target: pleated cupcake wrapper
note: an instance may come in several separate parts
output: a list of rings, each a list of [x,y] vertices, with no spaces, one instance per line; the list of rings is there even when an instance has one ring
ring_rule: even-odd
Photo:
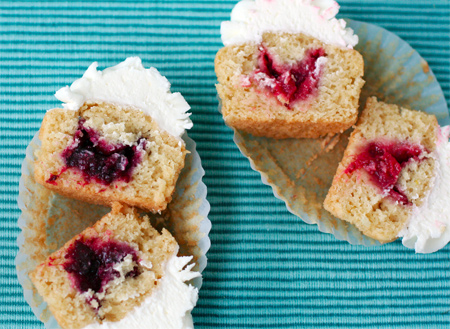
[[[380,245],[379,242],[364,235],[352,225],[333,216],[323,208],[323,203],[348,142],[350,130],[340,134],[314,139],[291,139],[279,140],[256,136],[234,129],[234,141],[244,156],[248,158],[253,169],[261,174],[262,183],[272,187],[275,197],[285,202],[288,210],[308,224],[316,224],[321,232],[333,234],[337,239],[347,241],[352,244],[369,246]],[[374,96],[384,102],[397,104],[404,107],[427,112],[436,115],[440,126],[448,125],[450,121],[446,102],[440,86],[425,60],[407,43],[394,34],[374,25],[347,19],[348,27],[352,28],[359,37],[359,43],[355,48],[362,54],[365,64],[364,85],[360,100],[360,110],[364,107],[367,97]],[[407,244],[408,248],[414,248],[412,244]]]
[[[94,223],[111,210],[109,207],[94,205],[61,196],[36,183],[34,179],[34,163],[36,159],[35,153],[40,147],[41,143],[37,133],[27,148],[26,157],[22,165],[22,175],[20,180],[18,204],[22,213],[17,223],[22,231],[19,235],[17,241],[19,249],[16,259],[16,264],[18,279],[23,288],[25,298],[35,314],[44,324],[47,329],[61,329],[55,319],[31,282],[28,275],[53,252],[57,250],[73,237]],[[190,152],[186,157],[185,166],[179,176],[173,198],[166,211],[161,214],[149,214],[153,225],[159,229],[166,227],[176,239],[180,247],[179,256],[193,256],[193,260],[196,264],[194,270],[201,272],[205,269],[207,262],[206,254],[210,247],[210,240],[208,236],[212,224],[208,218],[210,206],[206,199],[207,189],[202,180],[204,173],[199,156],[196,150],[196,143],[185,134],[183,138],[186,144],[186,149]],[[194,278],[191,283],[200,289],[202,282],[202,278]]]

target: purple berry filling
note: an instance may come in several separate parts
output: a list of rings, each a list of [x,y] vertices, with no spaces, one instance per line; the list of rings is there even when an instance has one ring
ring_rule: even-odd
[[[293,65],[282,64],[277,62],[264,46],[261,46],[258,61],[258,67],[249,80],[257,84],[262,88],[267,90],[281,102],[285,106],[290,109],[292,104],[300,100],[305,100],[316,94],[319,84],[322,68],[316,61],[321,57],[327,57],[325,50],[321,48],[315,49],[310,49],[305,52],[305,57],[300,61]]]
[[[85,119],[81,118],[78,124],[78,128],[74,136],[72,144],[67,147],[62,153],[63,158],[66,166],[63,171],[69,168],[74,168],[80,170],[84,179],[88,184],[92,178],[97,182],[106,186],[115,181],[130,182],[133,170],[142,160],[147,140],[143,138],[138,139],[136,145],[131,146],[120,144],[113,144],[101,139],[101,135],[93,129],[84,126]],[[56,179],[53,174],[47,182],[55,184]]]
[[[419,157],[425,150],[419,145],[402,142],[393,142],[387,143],[375,142],[371,142],[356,156],[354,161],[350,163],[344,172],[348,174],[353,172],[358,169],[363,168],[369,175],[373,183],[383,192],[387,191],[390,198],[404,205],[411,204],[404,192],[400,191],[396,184],[402,169],[409,161],[419,161]]]
[[[95,293],[102,292],[106,284],[116,278],[120,277],[120,273],[112,267],[116,264],[122,262],[126,256],[131,255],[134,262],[138,262],[137,251],[126,243],[113,241],[105,241],[99,238],[91,238],[86,240],[78,239],[69,247],[65,256],[66,261],[62,266],[71,276],[72,281],[76,289],[81,293],[91,290]],[[137,277],[140,273],[137,264],[132,270],[126,273],[126,277],[132,278]],[[95,298],[100,308],[100,302],[95,296],[88,298],[88,302]]]

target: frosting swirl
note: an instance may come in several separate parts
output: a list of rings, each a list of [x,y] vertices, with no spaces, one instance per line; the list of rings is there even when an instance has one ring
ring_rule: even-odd
[[[336,1],[330,0],[241,0],[233,9],[231,15],[231,20],[222,22],[221,27],[222,40],[225,46],[250,42],[260,43],[263,33],[269,31],[295,33],[302,33],[316,38],[325,43],[349,48],[353,48],[358,42],[358,36],[353,34],[353,30],[349,28],[345,28],[346,24],[345,20],[334,18],[339,10],[339,6]]]
[[[98,62],[92,63],[82,77],[73,82],[71,86],[64,87],[57,91],[55,95],[62,102],[65,109],[78,110],[86,101],[101,101],[134,107],[152,117],[158,124],[160,128],[177,137],[181,137],[186,129],[190,129],[193,125],[188,112],[190,107],[180,93],[170,93],[170,82],[158,72],[156,68],[145,69],[139,57],[131,57],[119,64],[101,71],[97,70]]]

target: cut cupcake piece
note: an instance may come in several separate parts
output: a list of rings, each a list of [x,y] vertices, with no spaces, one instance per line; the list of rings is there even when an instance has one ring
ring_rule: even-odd
[[[108,205],[117,201],[152,211],[162,211],[170,201],[179,173],[184,166],[185,146],[179,139],[161,130],[151,117],[131,107],[100,103],[86,103],[77,111],[57,109],[48,112],[43,121],[40,132],[40,139],[42,143],[35,166],[35,177],[37,182],[63,195],[93,203]]]
[[[169,92],[170,83],[154,69],[145,70],[138,58],[129,58],[123,63],[103,71],[96,71],[96,63],[90,66],[82,78],[74,82],[71,87],[66,87],[57,92],[57,97],[64,102],[65,109],[54,109],[48,112],[44,118],[39,135],[42,145],[35,166],[35,177],[37,182],[63,195],[93,203],[108,205],[116,201],[155,212],[164,210],[171,199],[179,173],[184,166],[185,144],[181,137],[185,130],[192,125],[186,112],[189,107],[180,94]]]
[[[256,135],[277,138],[314,138],[331,133],[341,132],[353,125],[357,119],[359,95],[363,84],[363,59],[356,51],[325,44],[311,37],[301,34],[265,33],[261,44],[248,43],[243,45],[225,47],[216,55],[216,72],[219,83],[217,87],[219,96],[222,101],[222,113],[227,124],[233,127]]]
[[[38,291],[43,297],[61,327],[74,329],[83,328],[131,328],[138,324],[145,326],[151,325],[158,328],[193,328],[190,312],[195,305],[199,291],[185,282],[199,276],[199,272],[191,272],[192,265],[185,267],[192,257],[177,257],[178,246],[174,238],[164,228],[161,234],[151,227],[148,217],[140,217],[134,209],[115,204],[111,213],[105,216],[92,227],[87,229],[72,239],[40,265],[30,275],[31,279]]]
[[[222,103],[222,112],[225,122],[231,127],[257,135],[278,138],[314,138],[331,133],[341,132],[353,125],[357,119],[359,95],[364,82],[362,78],[364,62],[361,55],[351,48],[357,41],[357,37],[342,27],[328,9],[338,7],[335,2],[315,4],[310,1],[282,1],[240,1],[233,11],[231,21],[222,23],[222,38],[226,47],[219,50],[215,60],[215,68],[218,81],[217,90]],[[288,11],[297,15],[298,24],[279,19]]]
[[[441,144],[447,146],[448,134],[443,143],[437,143],[442,132],[437,123],[435,116],[420,112],[402,108],[378,101],[373,97],[368,99],[355,130],[351,134],[348,145],[324,203],[324,208],[337,217],[353,224],[366,235],[382,242],[388,242],[407,234],[408,227],[414,222],[418,209],[430,209],[429,197],[430,193],[438,182],[442,170],[448,172],[448,168],[442,168],[440,157],[448,157],[448,151],[442,151]],[[450,220],[446,214],[429,220],[431,226],[423,229],[420,237],[416,237],[416,251],[425,252],[424,246],[427,239],[440,236],[444,227],[450,224]],[[443,191],[442,200],[450,196],[450,191]],[[437,214],[428,213],[431,217]]]

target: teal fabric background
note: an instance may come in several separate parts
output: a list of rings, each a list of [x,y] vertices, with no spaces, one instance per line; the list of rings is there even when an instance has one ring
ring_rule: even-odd
[[[156,66],[172,83],[172,90],[181,92],[192,107],[194,127],[189,134],[196,142],[206,173],[204,181],[208,187],[208,199],[211,204],[211,246],[199,301],[193,317],[198,328],[450,328],[450,245],[432,255],[418,255],[402,246],[400,241],[374,248],[354,246],[318,231],[317,227],[306,224],[286,210],[284,203],[274,197],[271,188],[262,184],[259,174],[251,170],[248,160],[241,155],[232,139],[232,131],[225,126],[217,108],[218,104],[215,90],[214,57],[221,44],[219,29],[220,21],[227,20],[235,1],[230,0],[174,1],[136,1],[130,2],[109,1],[85,2],[20,2],[0,1],[0,328],[43,328],[26,303],[16,277],[14,258],[17,252],[16,238],[19,233],[17,222],[20,212],[16,203],[21,163],[25,155],[25,148],[39,127],[46,110],[59,105],[53,92],[81,76],[91,62],[98,61],[100,68],[114,65],[130,56],[140,56],[145,66]],[[450,103],[450,1],[342,0],[340,16],[380,25],[403,38],[427,60],[441,85],[448,103]]]

